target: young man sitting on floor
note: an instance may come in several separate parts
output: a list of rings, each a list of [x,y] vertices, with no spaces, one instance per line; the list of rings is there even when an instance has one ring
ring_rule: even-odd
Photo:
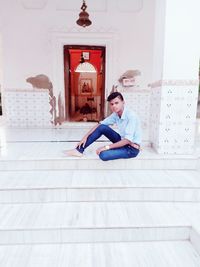
[[[137,116],[133,111],[125,107],[124,99],[121,93],[117,92],[113,92],[108,96],[107,101],[109,102],[111,110],[113,113],[98,124],[93,127],[82,139],[77,145],[78,146],[74,149],[66,151],[67,156],[72,156],[81,157],[85,149],[95,141],[103,135],[107,137],[112,143],[108,145],[100,147],[96,150],[97,156],[104,161],[117,159],[124,158],[132,158],[137,156],[140,150],[141,138],[141,131],[139,118]],[[116,124],[119,132],[119,133],[112,129],[109,125]]]

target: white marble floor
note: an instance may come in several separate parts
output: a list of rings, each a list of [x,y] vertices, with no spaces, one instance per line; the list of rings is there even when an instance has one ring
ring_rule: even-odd
[[[200,257],[188,241],[177,241],[175,242],[138,242],[130,243],[88,244],[70,244],[40,245],[0,246],[0,264],[4,267],[53,267],[123,267],[128,267],[132,266],[141,267],[196,267],[200,266]]]
[[[81,129],[67,126],[62,129],[8,129],[1,127],[0,133],[0,267],[46,267],[62,266],[99,267],[125,266],[155,267],[176,266],[185,267],[200,267],[200,194],[199,145],[200,139],[198,134],[196,150],[193,155],[158,155],[150,148],[147,141],[137,159],[117,161],[113,164],[101,162],[94,153],[95,147],[106,141],[102,139],[87,151],[86,155],[81,159],[66,158],[62,150],[72,148],[87,128]]]
[[[146,146],[135,159],[126,159],[104,162],[100,161],[95,151],[98,146],[102,146],[102,143],[96,143],[89,147],[85,154],[82,158],[73,158],[67,157],[63,152],[63,150],[74,148],[76,142],[47,142],[5,142],[0,149],[0,170],[33,170],[37,169],[44,170],[81,169],[91,169],[95,170],[99,169],[101,170],[105,169],[109,170],[118,169],[135,169],[161,169],[197,169],[198,157],[196,154],[190,155],[159,155],[152,149]]]
[[[200,188],[200,182],[199,171],[195,170],[145,170],[94,170],[56,170],[48,171],[44,170],[26,171],[19,171],[15,172],[11,171],[1,171],[0,189],[16,189],[41,188],[75,188],[112,188],[116,187],[121,188],[133,187],[140,188],[146,187],[153,188],[165,188],[163,187],[172,188]]]
[[[82,201],[92,202],[109,201],[137,201],[172,202],[176,201],[189,202],[195,202],[200,201],[200,186],[199,171],[195,170],[121,170],[42,170],[20,171],[1,171],[0,188],[0,203],[25,203],[48,202],[64,202],[69,201],[73,202]]]

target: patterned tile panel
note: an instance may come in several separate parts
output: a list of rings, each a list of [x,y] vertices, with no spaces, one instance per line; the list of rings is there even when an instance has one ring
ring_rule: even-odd
[[[154,148],[160,153],[169,154],[190,154],[193,152],[194,146],[195,124],[196,118],[197,101],[198,93],[196,86],[183,84],[182,86],[179,85],[165,86],[152,88],[151,95],[151,101],[150,108],[151,112],[150,119],[150,139]]]
[[[150,106],[150,91],[146,90],[139,90],[125,89],[127,90],[123,90],[122,94],[123,94],[125,100],[126,106],[135,111],[138,115],[141,121],[141,123],[143,134],[143,140],[149,140],[149,126]]]
[[[49,91],[44,89],[40,90],[6,90],[4,94],[4,98],[6,118],[7,125],[11,127],[44,127],[51,126],[51,118],[49,100]]]

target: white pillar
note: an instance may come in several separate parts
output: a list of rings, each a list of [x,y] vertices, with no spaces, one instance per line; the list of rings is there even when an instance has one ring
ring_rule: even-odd
[[[0,34],[0,87],[2,85],[3,73],[2,58],[2,40],[1,31]]]
[[[2,62],[2,42],[1,31],[0,34],[0,94],[3,94],[2,93],[2,78],[3,80],[2,75],[3,71]],[[2,117],[1,112],[2,114],[2,95],[1,95],[0,102],[0,111],[1,109],[0,117]]]
[[[200,23],[199,16],[200,4],[200,0],[168,0],[164,1],[157,0],[157,7],[155,17],[154,67],[153,74],[153,81],[151,85],[151,93],[150,138],[153,146],[158,153],[183,154],[189,154],[193,152],[195,131],[196,113],[198,93],[198,74],[200,53],[199,49],[200,45],[200,38],[197,30]]]

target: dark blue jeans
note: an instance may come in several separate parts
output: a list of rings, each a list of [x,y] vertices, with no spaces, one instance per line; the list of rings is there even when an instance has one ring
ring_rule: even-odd
[[[94,131],[94,132],[89,135],[87,139],[86,143],[84,147],[82,146],[79,148],[75,148],[81,153],[83,153],[86,148],[95,141],[103,135],[107,137],[112,143],[115,143],[121,140],[121,136],[111,128],[110,127],[106,125],[100,124]],[[137,156],[139,152],[139,150],[129,145],[125,145],[125,146],[118,148],[111,149],[103,151],[99,154],[100,159],[104,161],[117,159],[124,158],[132,158]]]

